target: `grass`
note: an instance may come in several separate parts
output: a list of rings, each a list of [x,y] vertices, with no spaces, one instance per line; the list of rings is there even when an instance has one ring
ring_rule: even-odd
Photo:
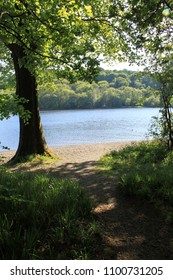
[[[173,221],[173,151],[168,151],[166,147],[158,141],[143,142],[131,145],[126,147],[119,151],[114,151],[109,154],[105,156],[101,159],[100,164],[101,168],[106,174],[111,175],[113,174],[118,176],[119,184],[120,187],[126,194],[131,195],[149,200],[160,206],[161,205],[166,207],[167,218]]]
[[[78,186],[75,182],[69,180],[57,179],[38,174],[32,175],[28,173],[24,174],[11,173],[4,168],[0,168],[0,202],[1,206],[0,211],[0,258],[3,259],[91,259],[95,249],[96,239],[98,232],[98,226],[91,213],[92,207],[91,202],[85,193],[83,189]]]

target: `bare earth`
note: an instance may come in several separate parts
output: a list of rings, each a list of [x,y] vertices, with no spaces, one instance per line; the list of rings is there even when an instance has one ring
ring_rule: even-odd
[[[54,160],[45,164],[41,162],[17,165],[12,168],[12,170],[17,170],[21,172],[28,171],[35,171],[44,172],[58,177],[74,179],[80,183],[88,192],[94,203],[93,211],[98,218],[103,228],[97,247],[95,259],[110,259],[114,260],[118,259],[125,260],[123,259],[131,260],[135,259],[142,260],[146,260],[151,259],[156,260],[167,259],[173,259],[173,234],[172,225],[166,222],[162,215],[161,211],[146,201],[125,196],[119,189],[117,183],[117,179],[104,177],[99,171],[97,166],[97,162],[101,156],[113,150],[119,149],[132,143],[129,142],[103,143],[51,148],[60,160]],[[0,154],[3,158],[4,163],[15,153],[7,151]]]

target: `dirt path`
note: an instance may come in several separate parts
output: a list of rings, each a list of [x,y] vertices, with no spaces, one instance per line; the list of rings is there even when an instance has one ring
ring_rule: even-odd
[[[101,252],[99,256],[100,259],[153,259],[157,260],[162,259],[173,259],[173,231],[171,225],[167,224],[159,211],[150,204],[145,201],[140,201],[136,198],[129,198],[120,192],[115,178],[106,178],[102,176],[97,168],[97,160],[103,155],[113,150],[118,149],[130,143],[128,142],[110,143],[72,146],[64,147],[56,147],[52,150],[59,156],[60,160],[45,164],[38,164],[30,163],[29,167],[30,171],[44,171],[57,177],[65,177],[73,179],[79,182],[82,186],[86,188],[90,196],[95,202],[95,206],[94,211],[97,215],[104,229],[102,236]],[[24,164],[12,168],[22,171],[28,170],[28,164]],[[13,153],[6,152],[2,154],[5,156],[4,161],[6,161]]]

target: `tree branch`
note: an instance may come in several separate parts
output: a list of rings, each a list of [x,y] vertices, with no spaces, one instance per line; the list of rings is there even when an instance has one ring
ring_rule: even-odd
[[[169,2],[165,0],[163,1],[171,11],[173,11],[173,7],[170,7],[172,6],[168,3]]]

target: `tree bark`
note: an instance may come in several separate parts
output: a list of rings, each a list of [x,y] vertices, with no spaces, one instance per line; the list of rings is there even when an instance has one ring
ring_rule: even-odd
[[[10,49],[14,65],[15,72],[16,78],[16,93],[19,98],[24,98],[29,101],[23,105],[25,109],[31,111],[31,117],[26,125],[23,120],[19,115],[20,129],[19,144],[15,155],[11,160],[17,162],[26,157],[30,155],[34,155],[38,154],[43,155],[51,155],[46,143],[43,132],[38,104],[38,96],[36,79],[34,75],[25,67],[20,65],[20,61],[24,56],[24,51],[22,47],[17,44],[11,44],[7,47]]]

